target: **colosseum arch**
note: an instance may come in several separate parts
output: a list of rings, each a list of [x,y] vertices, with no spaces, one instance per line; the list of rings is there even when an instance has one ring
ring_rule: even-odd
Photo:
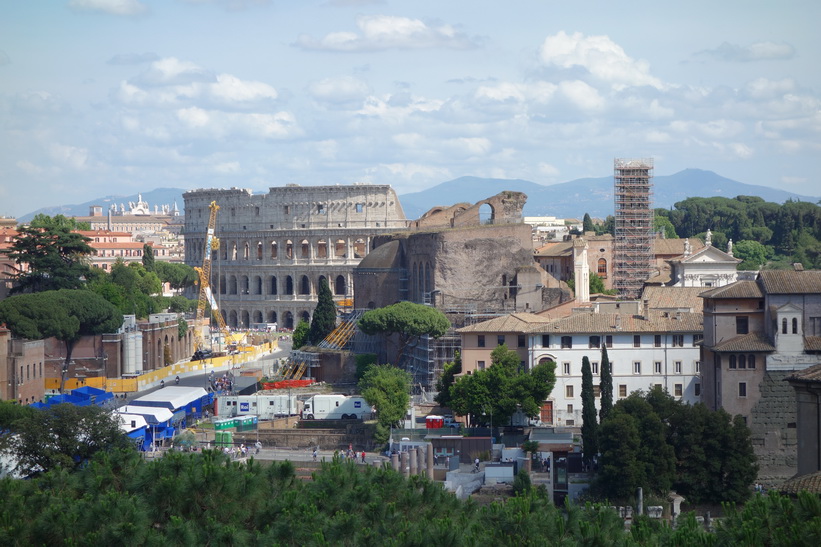
[[[307,311],[302,311],[300,315],[300,320],[307,321],[305,322],[310,322],[310,313]]]
[[[294,258],[293,251],[293,244],[292,240],[288,239],[285,243],[285,254],[286,258],[290,260]]]
[[[359,238],[354,241],[354,258],[364,258],[367,253],[367,246],[365,240],[361,238]]]
[[[256,323],[263,323],[264,321],[262,312],[258,310],[255,310],[253,314],[253,322]]]
[[[240,288],[241,294],[249,294],[250,290],[249,280],[249,276],[243,275],[240,279]]]
[[[275,311],[270,311],[269,314],[269,318],[268,322],[271,323],[277,323],[277,312]]]
[[[219,294],[226,294],[227,287],[226,284],[226,276],[224,275],[220,275],[218,284],[219,286]]]
[[[263,285],[262,278],[259,276],[255,276],[254,279],[254,290],[253,294],[257,294],[258,295],[263,294]]]
[[[229,284],[229,294],[233,295],[238,294],[238,288],[237,277],[233,275],[230,277]]]
[[[310,243],[307,239],[303,239],[300,244],[301,254],[301,258],[305,258],[306,259],[310,258]]]
[[[250,246],[248,242],[245,242],[243,246],[243,259],[245,260],[249,260],[250,256]]]
[[[328,258],[328,243],[326,239],[320,239],[317,243],[316,258],[324,259]]]
[[[270,250],[270,258],[272,259],[276,259],[278,254],[277,242],[272,240]]]
[[[285,290],[284,294],[287,295],[293,295],[294,293],[294,284],[292,276],[288,275],[290,276],[286,276],[285,285]]]
[[[238,326],[237,312],[233,310],[231,310],[229,314],[228,321],[228,325],[232,327],[233,328],[237,328]]]
[[[334,256],[337,258],[346,258],[346,249],[347,245],[344,239],[337,239],[334,245]]]
[[[342,275],[338,275],[335,280],[334,287],[334,294],[340,296],[347,295],[346,286],[346,278]]]
[[[270,276],[269,287],[269,294],[272,295],[277,295],[278,293],[277,278],[276,276]]]
[[[250,325],[250,315],[248,311],[241,311],[241,323],[240,327],[243,328],[248,328]]]
[[[293,329],[295,325],[294,324],[294,318],[292,312],[286,311],[283,315],[283,323],[282,327],[288,329]]]
[[[299,293],[301,295],[311,295],[311,290],[310,281],[307,275],[303,275],[300,280],[300,284]]]
[[[257,260],[262,260],[263,258],[263,244],[260,240],[257,244]]]

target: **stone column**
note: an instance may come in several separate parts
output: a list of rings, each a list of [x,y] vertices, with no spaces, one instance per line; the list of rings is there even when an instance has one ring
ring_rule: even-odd
[[[391,453],[391,468],[395,471],[399,472],[400,470],[400,461],[399,454],[395,453]]]
[[[425,448],[420,445],[417,449],[418,475],[425,476],[426,465]]]
[[[434,480],[434,453],[432,443],[427,444],[427,466],[426,470],[427,474],[427,478],[430,480]]]
[[[400,464],[404,478],[408,478],[410,474],[409,461],[409,456],[407,452],[402,452],[400,455]]]
[[[411,448],[408,453],[409,459],[409,474],[414,475],[418,473],[417,454],[417,449]]]

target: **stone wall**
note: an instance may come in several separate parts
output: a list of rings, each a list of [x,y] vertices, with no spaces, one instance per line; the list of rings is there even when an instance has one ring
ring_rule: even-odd
[[[791,371],[767,371],[759,387],[761,398],[753,408],[750,424],[753,446],[760,466],[759,481],[766,486],[772,486],[793,476],[797,471],[797,447],[796,412],[797,404],[794,390],[785,379],[794,372]]]

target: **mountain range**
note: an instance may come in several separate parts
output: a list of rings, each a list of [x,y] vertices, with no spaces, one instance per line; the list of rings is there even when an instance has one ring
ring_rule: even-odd
[[[521,179],[499,179],[464,176],[415,193],[401,194],[399,198],[407,218],[414,220],[436,205],[447,206],[462,202],[475,203],[505,190],[524,192],[528,197],[524,210],[525,216],[554,216],[560,218],[580,218],[587,212],[593,217],[603,218],[613,213],[613,177],[584,178],[548,186]],[[769,202],[783,203],[789,199],[818,203],[819,197],[805,196],[774,188],[743,183],[723,177],[711,171],[696,169],[686,169],[674,174],[654,177],[652,204],[657,208],[668,208],[689,197],[712,197],[719,196],[731,198],[741,195],[757,196]],[[139,199],[136,194],[131,196],[106,196],[80,204],[41,208],[20,218],[19,222],[27,222],[37,214],[76,216],[88,216],[90,205],[102,205],[105,211],[113,203],[118,205]],[[140,194],[151,206],[176,203],[183,210],[182,194],[187,190],[175,188],[160,188]]]

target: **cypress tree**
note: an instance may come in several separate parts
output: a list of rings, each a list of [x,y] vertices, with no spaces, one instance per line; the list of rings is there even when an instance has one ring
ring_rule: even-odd
[[[310,326],[309,339],[310,343],[314,345],[318,344],[329,334],[333,331],[336,325],[336,321],[337,311],[327,280],[323,277],[320,282],[318,294],[318,302],[313,315]]]
[[[600,380],[600,388],[601,404],[599,416],[602,423],[612,409],[613,405],[613,392],[612,377],[606,345],[602,343],[602,350]]]
[[[598,427],[596,410],[595,405],[595,396],[593,386],[593,379],[590,362],[587,356],[584,356],[582,362],[582,384],[581,391],[583,424],[581,429],[583,445],[583,453],[584,461],[589,464],[592,462],[594,456],[598,453],[597,438],[597,431]]]
[[[152,246],[146,243],[143,247],[142,265],[147,271],[151,272],[155,271],[154,263],[155,259]]]

